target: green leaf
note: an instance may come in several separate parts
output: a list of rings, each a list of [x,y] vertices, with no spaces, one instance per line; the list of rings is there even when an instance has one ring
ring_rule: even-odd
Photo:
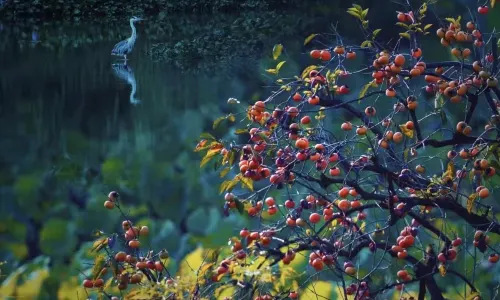
[[[209,133],[202,133],[199,138],[202,139],[212,140],[213,141],[217,139],[212,135]]]
[[[425,24],[424,31],[426,31],[434,25],[432,24],[427,24],[426,26]]]
[[[407,24],[400,22],[398,22],[395,24],[406,29],[409,29],[410,28]]]
[[[448,123],[448,119],[446,114],[444,110],[441,110],[440,112],[441,122],[442,120],[442,125],[446,125]]]
[[[275,60],[279,59],[278,58],[281,54],[283,49],[283,45],[282,44],[278,44],[274,46],[273,49],[272,54],[273,52],[273,59]]]
[[[490,2],[491,8],[495,8],[494,7],[496,3],[496,0],[491,0]]]
[[[487,150],[487,152],[485,156],[485,159],[489,158],[493,153],[497,151],[498,147],[498,144],[494,144],[494,145],[489,146]]]
[[[376,87],[378,86],[374,79],[372,81],[363,86],[363,87],[360,92],[359,97],[359,98],[363,98],[366,94],[369,88],[372,87]],[[361,99],[359,99],[359,102],[361,102]]]
[[[259,132],[257,133],[259,137],[260,137],[267,142],[269,142],[269,137],[263,132]]]
[[[353,4],[353,8],[357,10],[358,11],[362,11],[363,10],[361,6],[357,4]]]
[[[410,34],[409,34],[405,32],[403,33],[399,33],[400,36],[405,38],[410,39]]]
[[[223,120],[229,120],[230,122],[234,122],[235,120],[235,116],[232,114],[228,114],[230,115],[220,117],[215,120],[213,124],[213,129],[216,129],[220,124]]]
[[[235,161],[238,151],[233,149],[230,152],[230,153],[228,161],[229,165],[233,165]]]
[[[370,48],[372,45],[373,44],[369,41],[363,41],[361,45],[359,45],[363,48]]]
[[[372,34],[372,39],[375,39],[378,34],[380,33],[381,29],[375,29]]]
[[[363,10],[361,14],[362,18],[365,18],[369,10],[368,8],[364,10]]]
[[[496,170],[500,170],[500,163],[499,165],[498,161],[494,160],[492,160],[489,162],[491,166],[495,168]],[[498,171],[494,174],[500,176],[499,172]]]
[[[219,126],[222,121],[226,119],[226,116],[221,116],[223,117],[220,117],[215,120],[214,119],[213,125],[213,129],[215,129]]]
[[[312,41],[318,34],[312,34],[308,36],[304,41],[304,45],[306,45]]]
[[[279,72],[281,68],[286,62],[287,61],[281,61],[281,62],[277,64],[276,69],[277,72]]]
[[[236,208],[240,214],[243,214],[244,212],[244,204],[238,199],[236,199],[234,200],[236,204]]]

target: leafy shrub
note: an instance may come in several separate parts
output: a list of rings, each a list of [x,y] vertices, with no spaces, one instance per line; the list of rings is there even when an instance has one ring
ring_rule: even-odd
[[[240,110],[214,120],[214,130],[221,124],[244,120],[247,126],[223,135],[219,132],[203,134],[195,150],[204,154],[200,166],[214,166],[226,179],[220,185],[226,215],[239,213],[254,220],[252,228],[241,228],[238,236],[230,237],[228,248],[206,250],[200,248],[177,264],[169,259],[166,251],[152,251],[140,240],[150,229],[131,224],[116,191],[109,194],[104,206],[122,213],[124,232],[99,238],[93,246],[104,255],[98,256],[93,272],[83,284],[111,297],[114,287],[127,292],[126,299],[171,297],[176,298],[290,299],[316,297],[331,299],[389,299],[425,299],[495,299],[499,288],[492,277],[498,269],[500,225],[498,221],[498,205],[493,198],[498,189],[499,148],[498,135],[498,57],[496,36],[472,21],[447,17],[438,26],[425,22],[434,5],[429,1],[393,14],[402,30],[389,44],[379,38],[380,30],[373,29],[368,21],[369,11],[355,4],[348,11],[357,21],[367,39],[359,46],[344,45],[338,31],[333,33],[336,40],[331,47],[322,46],[309,52],[315,64],[307,67],[297,76],[281,76],[287,69],[286,61],[277,61],[284,53],[282,44],[275,45],[272,55],[277,64],[266,71],[276,78],[270,96],[249,106],[232,97],[227,103]],[[429,51],[422,43],[427,35],[437,35],[441,45],[450,51],[451,60],[434,62],[424,59]],[[331,44],[330,34],[312,34],[303,43]],[[479,18],[488,13],[489,6],[477,8]],[[103,275],[103,268],[111,268],[113,276]]]

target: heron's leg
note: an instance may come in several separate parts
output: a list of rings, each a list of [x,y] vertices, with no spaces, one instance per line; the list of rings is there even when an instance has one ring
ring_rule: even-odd
[[[125,61],[127,61],[127,55],[125,53],[124,56]]]

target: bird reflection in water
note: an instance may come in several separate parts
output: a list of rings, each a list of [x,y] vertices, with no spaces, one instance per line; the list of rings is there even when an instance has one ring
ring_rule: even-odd
[[[130,98],[129,96],[130,102],[131,104],[136,105],[140,103],[142,101],[135,97],[136,93],[137,85],[134,73],[132,68],[126,63],[120,64],[122,63],[116,63],[111,65],[115,75],[116,76],[122,80],[127,82],[131,87]]]

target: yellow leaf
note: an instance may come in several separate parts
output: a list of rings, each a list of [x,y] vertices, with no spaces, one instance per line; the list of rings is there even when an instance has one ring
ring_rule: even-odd
[[[409,150],[408,148],[404,150],[403,155],[404,161],[407,162],[408,160],[409,152],[410,148]]]
[[[453,18],[445,18],[445,20],[451,23],[456,23],[456,20]]]
[[[229,114],[227,117],[227,119],[231,122],[235,122],[235,120],[236,120],[234,115],[233,114]]]
[[[44,280],[49,277],[49,273],[48,269],[44,268],[43,269],[39,269],[32,272],[27,276],[27,280],[23,283],[17,286],[16,295],[16,299],[35,299],[39,296]]]
[[[107,244],[108,242],[108,238],[106,237],[104,238],[99,239],[95,241],[94,241],[93,245],[92,250],[93,251],[97,252],[104,248]]]
[[[490,1],[491,7],[491,8],[495,8],[494,7],[496,3],[496,0],[492,0]]]
[[[447,177],[451,178],[452,179],[454,178],[456,174],[454,162],[452,161],[450,161],[447,166],[447,170],[444,172],[442,177],[443,179]]]
[[[276,67],[276,71],[279,72],[281,68],[285,63],[287,61],[281,61]]]
[[[474,193],[470,195],[467,200],[466,206],[468,213],[471,213],[473,206],[473,205],[476,200],[478,196],[478,193]]]
[[[214,291],[214,293],[215,299],[220,300],[231,298],[235,293],[236,292],[236,288],[233,286],[228,286],[224,285],[219,287]]]
[[[427,11],[427,3],[424,2],[420,9],[419,10],[420,15],[424,15]]]
[[[275,69],[266,69],[266,73],[267,72],[271,74],[277,75],[278,73],[279,72]]]
[[[359,19],[360,21],[361,19],[361,15],[357,12],[351,11],[353,10],[349,10],[346,12],[353,16]]]
[[[477,299],[474,297],[479,296],[480,296],[480,293],[478,292],[473,292],[467,296],[466,300],[472,300]]]
[[[211,270],[214,265],[214,263],[205,263],[200,267],[198,271],[198,275],[199,277],[204,276],[207,271]]]
[[[231,169],[230,167],[226,167],[228,168],[224,168],[220,173],[220,178],[222,178],[226,176],[229,172]]]
[[[303,71],[301,75],[301,78],[304,79],[309,76],[309,73],[313,70],[315,70],[319,67],[315,65],[311,65],[307,67],[303,70]]]
[[[283,45],[282,44],[278,44],[274,46],[273,49],[272,54],[273,52],[273,59],[275,60],[279,59],[278,58],[281,54],[283,49]]]
[[[221,149],[223,148],[223,144],[219,143],[214,141],[209,144],[207,144],[208,141],[204,139],[203,139],[196,146],[194,151],[197,152],[211,148],[211,149],[215,149],[216,148]]]
[[[236,129],[234,133],[237,135],[245,134],[248,133],[248,129]]]
[[[127,300],[133,300],[152,299],[156,299],[160,296],[158,291],[154,289],[145,287],[138,287],[140,288],[133,289],[125,295],[124,299]]]
[[[304,45],[306,45],[314,39],[318,34],[312,34],[308,36],[304,41]]]
[[[400,36],[405,38],[410,39],[410,34],[409,34],[405,32],[403,33],[399,33]]]
[[[240,180],[241,182],[242,187],[246,188],[251,191],[253,191],[253,180],[251,178],[245,177],[242,176]]]
[[[185,257],[180,263],[179,268],[179,276],[185,276],[194,275],[200,268],[203,265],[204,261],[204,256],[205,250],[201,247],[199,247],[187,255]]]
[[[406,125],[407,124],[402,124],[404,125],[399,125],[399,127],[404,135],[410,138],[413,138],[414,134],[414,130],[412,129],[408,129]]]
[[[225,191],[231,191],[237,184],[241,179],[242,178],[241,174],[237,174],[233,179],[222,182],[220,186],[219,192],[222,193]]]
[[[220,154],[223,145],[219,144],[217,145],[216,145],[209,150],[208,150],[206,154],[202,160],[200,164],[200,168],[204,166],[205,165],[216,156]]]
[[[81,283],[76,276],[68,278],[67,278],[63,281],[59,287],[57,294],[57,299],[64,300],[70,300],[74,299],[78,295],[85,295],[85,290],[82,286]],[[111,282],[114,278],[110,278]]]
[[[19,269],[12,273],[4,280],[0,286],[0,298],[4,299],[8,299],[10,297],[14,297],[15,294],[16,296],[16,292],[17,284],[21,275],[21,273]]]
[[[446,271],[446,266],[444,264],[440,264],[438,268],[439,270],[440,275],[443,277],[445,277],[446,273],[447,269]]]
[[[101,273],[102,270],[106,263],[106,256],[104,255],[99,255],[95,257],[94,261],[94,265],[92,269],[92,274],[91,278],[93,279],[97,279]]]

